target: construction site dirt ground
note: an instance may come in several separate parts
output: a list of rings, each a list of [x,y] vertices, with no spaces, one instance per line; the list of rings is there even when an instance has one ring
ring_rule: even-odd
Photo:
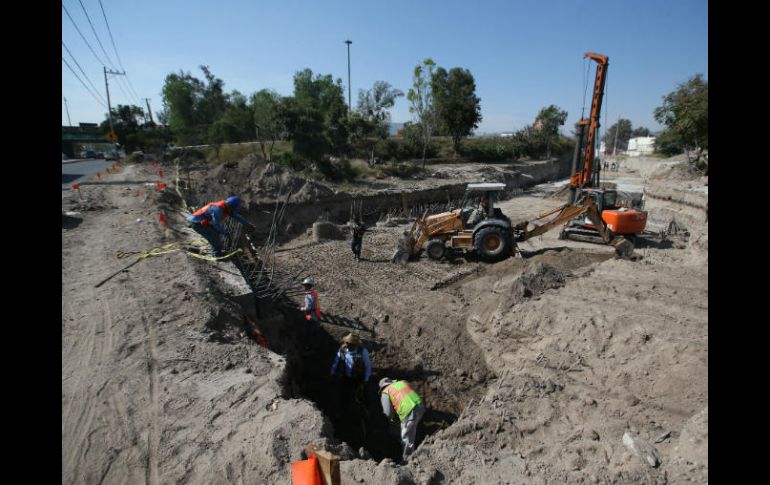
[[[184,225],[173,181],[162,191],[147,183],[158,177],[148,165],[127,165],[91,184],[62,196],[62,483],[290,483],[290,462],[300,459],[306,444],[317,444],[341,456],[342,483],[706,483],[708,479],[708,236],[702,178],[677,176],[675,161],[636,160],[608,177],[645,187],[650,232],[637,239],[634,259],[615,259],[613,247],[558,239],[558,229],[520,245],[521,255],[490,265],[469,255],[439,262],[424,258],[400,266],[389,262],[403,226],[376,225],[365,235],[361,262],[354,261],[348,238],[315,243],[309,226],[283,241],[275,252],[276,266],[286,272],[315,278],[322,311],[322,332],[310,342],[304,336],[300,294],[263,306],[258,321],[270,350],[249,338],[242,314],[255,312],[251,292],[233,263],[199,260],[182,251],[196,235]],[[408,379],[429,408],[418,430],[419,447],[406,463],[401,463],[399,445],[379,410],[374,383],[384,376]],[[340,337],[351,331],[359,332],[372,357],[373,375],[365,397],[366,409],[340,410],[337,382],[328,375]],[[542,184],[498,205],[515,223],[563,203],[555,184]],[[659,462],[654,467],[623,444],[625,434],[652,446]],[[94,286],[153,247],[164,253],[148,257],[98,287]],[[158,221],[161,209],[167,218],[167,230]]]

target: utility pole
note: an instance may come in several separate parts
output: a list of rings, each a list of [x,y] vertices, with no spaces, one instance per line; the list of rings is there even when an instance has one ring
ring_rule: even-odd
[[[143,98],[146,102],[150,120],[150,121],[153,125],[154,123],[150,106],[149,101],[151,100],[148,98]]]
[[[66,97],[63,97],[64,102],[68,120],[68,126],[72,126],[70,116],[68,109],[68,107]]]
[[[103,67],[104,71],[104,75],[106,90],[108,105],[108,115],[110,127],[110,134],[114,133],[112,117],[109,90],[107,74],[120,75],[125,75],[125,71],[120,72],[109,70],[104,66]]]
[[[617,139],[619,128],[620,114],[618,117],[618,120],[615,126],[616,128],[613,147],[613,158],[616,154]]]
[[[351,95],[350,68],[350,44],[352,44],[352,40],[346,40],[345,43],[347,44],[348,62],[348,73],[349,107],[349,112],[348,117],[352,111]]]

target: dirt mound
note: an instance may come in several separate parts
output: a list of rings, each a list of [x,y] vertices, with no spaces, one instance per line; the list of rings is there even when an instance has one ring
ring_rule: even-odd
[[[661,165],[652,172],[649,177],[652,181],[664,180],[673,181],[693,181],[701,179],[702,175],[695,171],[690,171],[686,162],[681,163]]]
[[[512,289],[512,297],[514,301],[520,301],[527,298],[541,294],[548,289],[553,289],[562,287],[565,283],[565,274],[549,264],[541,262],[536,262],[535,264],[527,268],[521,276],[516,281]]]
[[[66,211],[86,212],[95,211],[99,211],[116,208],[114,204],[109,201],[105,195],[103,186],[95,185],[86,185],[80,184],[80,193],[76,190],[70,190],[62,196],[62,209]]]
[[[217,197],[221,197],[231,194],[239,194],[247,203],[270,203],[291,192],[291,201],[295,203],[313,202],[333,196],[335,192],[327,186],[315,181],[304,178],[277,164],[265,161],[262,157],[251,154],[238,161],[223,163],[201,175],[197,184],[199,188],[198,192],[201,197],[213,200]]]
[[[678,441],[669,458],[672,462],[682,466],[679,470],[687,470],[687,472],[675,478],[685,481],[685,479],[707,483],[708,479],[708,406],[687,421],[681,431]]]

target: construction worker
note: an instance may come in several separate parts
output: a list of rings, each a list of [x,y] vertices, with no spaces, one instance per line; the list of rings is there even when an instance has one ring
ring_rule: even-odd
[[[220,242],[220,235],[226,239],[230,236],[221,224],[226,218],[231,217],[244,225],[255,227],[252,223],[236,212],[240,205],[240,199],[235,196],[230,196],[225,200],[209,203],[202,207],[186,218],[193,229],[207,240],[211,246],[213,257],[221,257],[222,245]]]
[[[370,379],[372,372],[370,357],[368,351],[362,344],[360,338],[357,334],[349,333],[343,337],[330,371],[331,376],[338,375],[338,372],[344,376],[342,382],[342,407],[344,413],[348,410],[351,402],[356,399],[360,404],[364,404],[364,387]],[[341,361],[343,365],[339,365]]]
[[[309,277],[303,280],[302,284],[305,290],[305,295],[303,307],[301,309],[305,316],[307,323],[305,335],[306,341],[305,349],[309,351],[311,342],[315,342],[318,333],[320,316],[321,316],[317,293],[314,289],[315,283],[313,279]]]
[[[402,456],[404,461],[414,452],[417,427],[426,410],[421,398],[411,387],[408,382],[401,380],[395,380],[385,377],[379,381],[379,391],[381,395],[381,404],[384,413],[389,420],[394,420],[397,415],[400,421],[401,439],[403,450]]]
[[[467,223],[467,227],[473,227],[484,219],[486,219],[488,215],[489,203],[489,199],[485,196],[481,201],[481,202],[478,208],[473,211],[468,219]]]
[[[354,221],[352,232],[352,236],[351,249],[357,261],[360,261],[361,257],[360,256],[361,253],[363,236],[366,231],[366,228],[360,220]]]

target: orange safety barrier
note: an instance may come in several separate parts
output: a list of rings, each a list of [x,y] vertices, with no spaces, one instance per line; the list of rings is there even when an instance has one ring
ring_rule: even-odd
[[[321,477],[318,466],[318,458],[314,455],[309,458],[310,459],[294,462],[291,465],[292,485],[322,485]]]

